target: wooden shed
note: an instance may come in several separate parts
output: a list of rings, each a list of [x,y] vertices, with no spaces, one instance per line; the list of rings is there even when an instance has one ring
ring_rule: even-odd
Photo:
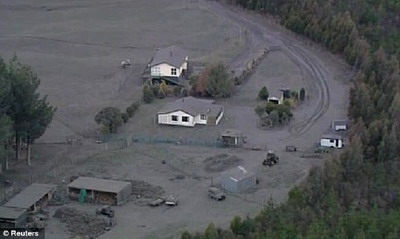
[[[245,142],[245,138],[240,130],[231,129],[227,129],[220,133],[220,139],[225,147],[241,147]]]
[[[79,200],[83,202],[88,202],[105,204],[116,205],[120,205],[124,203],[128,200],[132,193],[132,186],[131,182],[103,179],[88,177],[79,177],[68,185],[68,193],[69,197],[73,200]]]
[[[27,209],[21,208],[16,208],[10,207],[0,206],[0,228],[20,228],[24,227],[26,221],[27,215]]]

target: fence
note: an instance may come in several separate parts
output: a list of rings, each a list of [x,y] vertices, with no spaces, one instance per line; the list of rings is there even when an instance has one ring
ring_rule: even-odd
[[[131,141],[131,142],[138,143],[153,143],[166,144],[187,145],[194,146],[213,147],[220,148],[224,147],[222,143],[223,142],[221,142],[217,140],[208,140],[192,139],[187,137],[171,138],[156,136],[132,136]]]

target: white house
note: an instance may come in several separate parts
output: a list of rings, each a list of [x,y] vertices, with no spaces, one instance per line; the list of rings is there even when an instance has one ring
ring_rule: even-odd
[[[165,48],[157,50],[157,51],[149,64],[150,70],[150,75],[153,82],[156,81],[164,80],[168,83],[179,84],[179,80],[188,68],[188,57],[187,53],[183,49],[176,46],[172,46]]]
[[[340,148],[344,147],[343,139],[340,135],[332,134],[325,134],[321,136],[320,142],[320,146],[325,147],[336,148]]]
[[[185,97],[169,103],[164,106],[157,114],[157,123],[159,124],[176,125],[181,126],[192,127],[197,124],[204,125],[218,125],[224,114],[224,108],[220,105],[214,104],[214,100],[209,100],[199,99],[192,97]]]

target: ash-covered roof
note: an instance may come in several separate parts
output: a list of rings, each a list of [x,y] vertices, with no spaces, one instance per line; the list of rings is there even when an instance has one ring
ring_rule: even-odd
[[[154,66],[162,63],[166,63],[170,65],[174,66],[178,68],[186,61],[187,54],[186,51],[179,47],[175,46],[172,46],[165,48],[157,50],[157,51],[152,60],[150,64],[150,66]]]
[[[225,177],[229,177],[232,180],[237,182],[250,177],[254,177],[255,174],[252,172],[247,171],[244,167],[240,166],[238,166],[234,168],[223,173],[223,174]]]
[[[19,208],[11,207],[0,206],[0,218],[5,219],[11,219],[11,220],[20,218],[23,214],[27,212],[27,209],[23,208]]]
[[[43,184],[33,183],[7,202],[3,206],[9,207],[22,208],[28,209],[29,208],[37,202],[44,196],[48,193],[56,189],[56,185],[48,184]]]
[[[200,99],[189,96],[190,97],[185,97],[172,102],[168,103],[159,111],[158,110],[158,114],[165,114],[181,110],[193,116],[195,116],[199,114],[205,114],[209,116],[218,116],[223,109],[224,108],[220,105],[214,104],[214,100],[210,100]]]
[[[113,180],[103,179],[88,177],[79,177],[68,185],[68,188],[83,189],[96,191],[105,192],[118,193],[127,187],[131,187],[131,182]]]

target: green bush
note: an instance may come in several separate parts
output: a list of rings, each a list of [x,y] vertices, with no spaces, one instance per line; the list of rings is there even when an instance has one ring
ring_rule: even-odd
[[[153,101],[155,97],[154,90],[153,91],[154,86],[152,89],[150,85],[145,84],[143,87],[143,101],[148,104],[153,102]]]
[[[269,92],[266,86],[265,86],[263,87],[262,87],[258,94],[258,99],[263,100],[268,100],[269,94]]]

